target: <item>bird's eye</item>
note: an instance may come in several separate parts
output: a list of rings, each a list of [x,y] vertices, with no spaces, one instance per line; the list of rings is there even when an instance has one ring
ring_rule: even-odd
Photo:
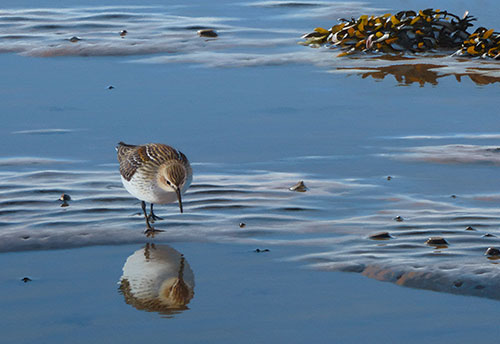
[[[170,187],[171,186],[171,182],[168,180],[167,179],[167,183]]]

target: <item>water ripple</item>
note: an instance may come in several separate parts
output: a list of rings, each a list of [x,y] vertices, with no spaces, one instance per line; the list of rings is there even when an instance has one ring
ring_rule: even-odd
[[[164,7],[132,6],[59,8],[55,9],[0,9],[0,26],[2,30],[0,37],[0,53],[16,52],[23,55],[43,57],[68,56],[143,56],[130,62],[159,64],[166,63],[191,63],[220,68],[237,67],[270,66],[293,64],[313,65],[325,68],[327,72],[354,74],[366,78],[370,76],[376,80],[394,76],[399,85],[419,84],[423,86],[427,84],[437,85],[442,78],[451,76],[458,82],[467,77],[479,86],[500,82],[500,68],[496,61],[473,59],[450,58],[448,54],[428,54],[421,56],[397,56],[375,55],[347,58],[336,58],[334,50],[326,48],[315,49],[296,45],[305,30],[310,30],[321,17],[326,19],[355,16],[365,13],[382,14],[385,10],[369,7],[364,2],[260,1],[233,8],[237,17],[192,16],[191,5],[185,5]],[[203,29],[215,29],[218,33],[217,39],[207,39],[198,36],[197,31]],[[297,26],[298,20],[310,20],[310,27]],[[259,26],[264,21],[270,25]]]
[[[166,219],[155,223],[157,228],[166,230],[154,240],[161,241],[186,240],[251,243],[258,245],[288,245],[310,247],[311,253],[292,258],[318,269],[358,272],[370,277],[406,286],[500,299],[496,286],[500,276],[497,261],[485,255],[487,247],[500,247],[500,238],[498,209],[477,206],[492,199],[500,199],[500,194],[476,195],[462,195],[460,205],[452,199],[447,199],[388,193],[385,180],[376,177],[377,185],[361,180],[318,179],[313,176],[276,172],[256,171],[243,174],[196,174],[193,186],[185,195],[185,214],[179,214],[177,205],[156,206],[156,213]],[[129,195],[120,185],[116,170],[94,171],[74,171],[44,170],[20,173],[3,171],[0,176],[0,251],[11,251],[76,247],[90,245],[137,243],[147,241],[143,233],[145,226],[138,200]],[[304,193],[291,192],[288,187],[303,179],[309,189]],[[58,199],[61,193],[69,194],[72,199],[66,208]],[[446,244],[433,244],[427,240],[432,237],[442,237]],[[371,237],[384,231],[387,235]],[[247,225],[240,227],[241,221]]]

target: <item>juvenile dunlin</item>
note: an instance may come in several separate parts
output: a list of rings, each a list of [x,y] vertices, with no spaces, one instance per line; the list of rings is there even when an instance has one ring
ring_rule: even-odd
[[[127,191],[142,202],[142,208],[145,218],[147,227],[146,234],[149,235],[159,231],[151,227],[150,222],[154,223],[155,220],[162,219],[154,215],[153,208],[153,204],[163,204],[178,201],[181,214],[183,212],[182,199],[182,194],[187,190],[191,183],[192,179],[192,169],[186,156],[181,152],[165,144],[155,144],[155,143],[137,146],[130,145],[120,142],[116,148],[119,163],[122,182]],[[148,217],[146,210],[146,202],[151,203],[150,213]]]

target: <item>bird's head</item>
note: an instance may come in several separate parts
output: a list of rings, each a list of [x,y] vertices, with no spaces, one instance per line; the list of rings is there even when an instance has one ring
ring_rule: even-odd
[[[174,161],[164,165],[160,169],[158,177],[159,184],[161,188],[169,192],[175,192],[178,200],[180,211],[182,214],[183,210],[181,192],[187,180],[187,173],[186,169],[182,163]]]

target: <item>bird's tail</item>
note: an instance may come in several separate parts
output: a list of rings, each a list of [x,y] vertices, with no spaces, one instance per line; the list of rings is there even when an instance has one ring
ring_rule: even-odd
[[[131,149],[137,147],[134,145],[130,145],[123,142],[121,140],[115,148],[117,152],[121,152],[124,153],[130,150]]]

